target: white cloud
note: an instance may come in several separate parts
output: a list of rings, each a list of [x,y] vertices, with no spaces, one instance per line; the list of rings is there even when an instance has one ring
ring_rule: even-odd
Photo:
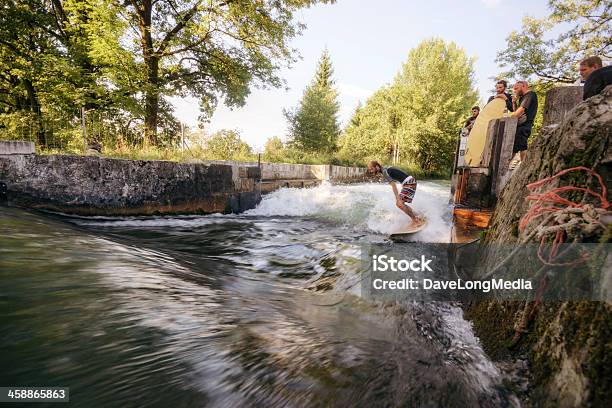
[[[482,3],[488,8],[493,8],[497,6],[501,3],[501,0],[481,0]]]

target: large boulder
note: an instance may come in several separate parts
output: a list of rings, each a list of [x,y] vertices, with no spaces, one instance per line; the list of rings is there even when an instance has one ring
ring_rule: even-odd
[[[612,133],[612,86],[608,86],[603,93],[582,102],[570,111],[559,125],[543,128],[539,135],[530,144],[526,159],[514,173],[502,192],[493,215],[487,237],[488,241],[519,242],[518,221],[526,212],[529,206],[525,199],[529,192],[525,185],[553,175],[562,170],[577,166],[584,166],[595,170],[602,176],[609,192],[612,188],[612,146],[610,137]],[[582,184],[589,181],[585,179],[584,174],[572,174],[551,182],[550,186]],[[595,182],[589,185],[598,188]]]
[[[466,317],[472,321],[476,332],[490,356],[499,361],[510,361],[526,354],[530,362],[532,379],[531,390],[524,396],[536,406],[604,406],[608,403],[612,377],[612,306],[606,302],[584,301],[545,303],[534,310],[533,303],[518,302],[487,301],[466,305]],[[519,231],[519,221],[529,208],[525,199],[529,192],[526,187],[530,183],[552,176],[560,171],[577,166],[593,169],[603,177],[608,191],[612,190],[612,145],[610,136],[612,124],[612,85],[601,94],[582,102],[565,114],[560,124],[545,127],[532,141],[526,159],[505,186],[493,215],[490,229],[486,234],[485,242],[518,244],[522,242],[536,240],[528,235],[528,231]],[[600,191],[598,181],[582,172],[572,172],[551,182],[546,188],[561,186],[590,186],[593,190]],[[611,228],[609,224],[606,229],[600,229],[597,236],[588,236],[589,242],[611,242]],[[483,257],[483,271],[489,271],[500,262],[495,256]],[[572,193],[570,199],[591,202],[591,197],[583,198],[583,194]],[[530,310],[536,311],[524,325],[520,324]]]

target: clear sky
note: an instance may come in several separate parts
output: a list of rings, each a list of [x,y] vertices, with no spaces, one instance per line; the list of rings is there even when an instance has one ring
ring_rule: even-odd
[[[334,68],[336,84],[340,94],[340,121],[345,124],[360,99],[363,103],[372,92],[392,80],[407,57],[408,51],[424,39],[436,36],[448,41],[453,41],[465,49],[468,55],[475,57],[475,81],[482,100],[495,88],[491,79],[500,71],[495,61],[496,53],[505,48],[505,40],[511,31],[520,29],[523,15],[541,17],[547,14],[546,0],[339,0],[336,4],[316,6],[298,13],[296,17],[307,25],[307,29],[291,43],[303,57],[289,69],[284,69],[281,73],[290,89],[253,89],[244,107],[231,110],[220,104],[210,123],[205,125],[208,134],[223,128],[239,130],[244,140],[260,151],[268,137],[279,136],[285,141],[287,125],[281,110],[297,106],[304,88],[313,77],[318,59],[326,46],[329,50]],[[173,99],[175,114],[183,122],[191,126],[196,125],[199,112],[196,99]]]

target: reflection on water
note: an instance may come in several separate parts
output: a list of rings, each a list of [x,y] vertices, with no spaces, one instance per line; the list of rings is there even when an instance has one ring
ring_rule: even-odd
[[[370,304],[342,290],[311,290],[322,276],[336,275],[354,279],[359,273],[359,241],[385,238],[330,219],[265,215],[107,219],[69,219],[46,216],[0,207],[0,322],[0,385],[43,386],[69,386],[72,406],[152,406],[175,407],[226,406],[493,406],[512,404],[515,398],[500,386],[500,374],[486,358],[457,307],[443,304],[386,305]]]

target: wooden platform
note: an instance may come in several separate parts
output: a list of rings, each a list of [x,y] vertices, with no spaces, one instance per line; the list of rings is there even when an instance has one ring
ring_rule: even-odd
[[[492,210],[488,209],[480,209],[465,207],[460,207],[458,206],[453,208],[453,220],[456,226],[470,229],[475,228],[483,229],[488,228],[492,214]]]

